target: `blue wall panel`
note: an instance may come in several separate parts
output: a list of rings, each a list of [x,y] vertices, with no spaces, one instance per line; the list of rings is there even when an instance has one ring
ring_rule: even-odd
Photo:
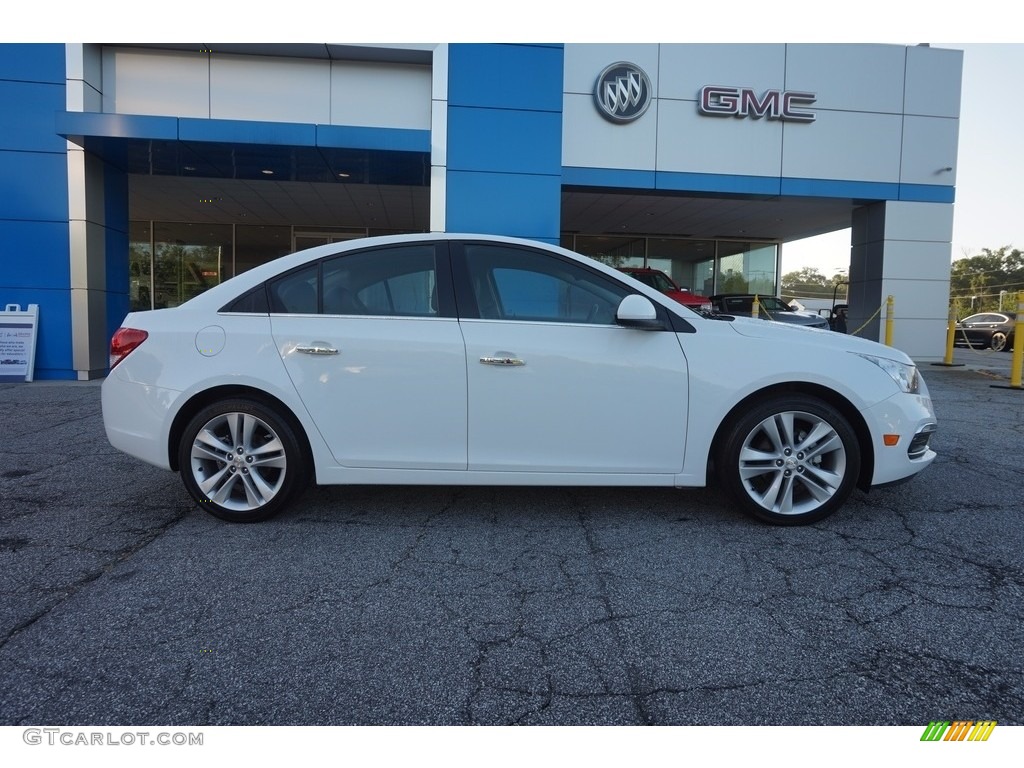
[[[465,106],[539,110],[562,112],[563,60],[563,49],[561,45],[522,45],[454,44],[449,46],[449,84],[448,97],[450,106]]]
[[[955,202],[955,188],[950,186],[930,185],[900,184],[899,189],[899,201],[950,203]]]
[[[65,87],[61,85],[16,82],[0,80],[0,107],[6,115],[0,122],[0,149],[10,150],[64,153],[66,149],[66,141],[55,132],[55,114],[65,108]],[[9,119],[16,110],[18,119]],[[23,109],[27,105],[31,105],[29,109]]]
[[[65,109],[65,45],[5,44],[0,45],[0,100],[4,116],[0,123],[0,303],[39,304],[40,312],[36,353],[35,378],[75,379],[72,360],[68,210],[68,179],[65,141],[56,133],[56,113]]]
[[[620,169],[565,167],[562,172],[564,184],[569,185],[632,189],[655,189],[656,171],[648,171]]]
[[[783,178],[781,190],[783,195],[794,196],[809,196],[871,200],[898,200],[899,185],[894,183],[880,182],[867,182],[815,179]]]
[[[561,117],[560,113],[469,108],[449,108],[448,119],[448,168],[454,170],[483,170],[513,173],[535,173],[550,174],[557,169],[560,173],[561,153]]]
[[[183,141],[216,142],[297,146],[315,146],[317,135],[316,126],[311,124],[289,123],[280,123],[234,120],[216,120],[192,118],[179,118],[178,123],[178,137]]]
[[[0,220],[0,303],[6,302],[3,292],[9,289],[59,289],[68,290],[70,286],[69,235],[67,222],[14,221]]]
[[[557,244],[559,239],[561,182],[559,177],[448,171],[447,180],[448,231],[518,236],[542,240]]]
[[[316,145],[321,147],[342,148],[354,148],[404,151],[429,152],[431,136],[429,130],[375,128],[346,126],[316,125]]]
[[[527,237],[558,243],[560,228],[563,53],[561,46],[452,44],[449,48],[446,229],[452,232],[476,232]]]
[[[65,44],[7,44],[0,44],[0,80],[16,80],[30,82],[43,82],[64,85],[66,77]]]
[[[67,154],[30,152],[0,151],[0,219],[13,220],[33,220],[68,221],[67,168]]]

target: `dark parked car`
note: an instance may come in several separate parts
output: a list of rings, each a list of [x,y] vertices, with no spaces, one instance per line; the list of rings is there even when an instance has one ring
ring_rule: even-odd
[[[954,345],[990,349],[996,351],[1012,351],[1016,314],[1011,312],[986,312],[972,315],[958,322],[955,327]]]
[[[758,295],[759,309],[758,318],[808,327],[829,329],[830,325],[827,319],[817,314],[795,310],[777,297]],[[752,313],[754,294],[719,294],[710,297],[713,311],[725,315],[751,317]]]

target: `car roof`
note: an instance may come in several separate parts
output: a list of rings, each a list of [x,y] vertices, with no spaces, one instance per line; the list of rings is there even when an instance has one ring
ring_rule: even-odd
[[[445,233],[431,232],[367,237],[321,245],[291,253],[255,267],[217,285],[185,302],[196,309],[221,307],[228,300],[238,296],[266,280],[322,257],[363,249],[420,242],[456,241],[492,243],[542,249],[584,264],[591,269],[622,276],[627,280],[636,280],[614,268],[592,258],[564,248],[558,245],[532,239],[479,233]],[[642,288],[634,290],[654,302],[676,310],[678,303],[639,281],[635,281]]]
[[[964,322],[979,317],[990,315],[1002,315],[1014,321],[1018,315],[1014,312],[999,310],[992,310],[975,313],[964,318],[959,322]]]

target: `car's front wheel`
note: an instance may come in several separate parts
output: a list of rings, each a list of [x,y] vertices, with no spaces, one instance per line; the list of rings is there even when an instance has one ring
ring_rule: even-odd
[[[822,519],[839,508],[852,492],[860,470],[860,448],[854,431],[845,417],[827,402],[808,396],[795,395],[774,397],[739,415],[728,427],[716,461],[720,481],[744,510],[765,521],[785,525],[809,524]]]
[[[185,428],[179,447],[179,466],[185,487],[200,506],[216,516],[234,522],[254,522],[268,519],[279,512],[304,484],[305,471],[299,442],[290,424],[271,408],[253,400],[233,399],[212,404],[196,414]]]

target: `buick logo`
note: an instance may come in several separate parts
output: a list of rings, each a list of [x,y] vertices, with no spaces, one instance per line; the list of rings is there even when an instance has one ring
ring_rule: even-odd
[[[610,121],[617,123],[626,123],[637,119],[645,113],[651,101],[651,83],[646,73],[636,65],[628,62],[617,62],[604,69],[598,78],[594,92],[595,104],[600,114]]]

